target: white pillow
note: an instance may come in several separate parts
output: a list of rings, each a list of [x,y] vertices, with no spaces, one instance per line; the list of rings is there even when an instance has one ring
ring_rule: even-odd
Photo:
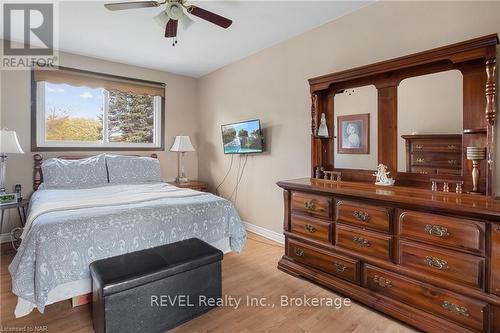
[[[69,160],[56,158],[52,158],[45,161],[41,165],[43,177],[44,188],[77,187],[90,187],[107,185],[108,181],[105,158],[104,154],[99,155],[83,159],[73,160]]]
[[[109,182],[111,184],[129,184],[140,183],[161,182],[161,177],[160,164],[158,159],[149,157],[141,157],[117,155],[112,155],[106,154],[106,163],[108,172]]]

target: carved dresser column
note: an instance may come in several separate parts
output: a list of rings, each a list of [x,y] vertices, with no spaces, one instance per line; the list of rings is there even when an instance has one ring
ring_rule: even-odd
[[[486,61],[486,72],[487,76],[486,91],[486,118],[491,126],[493,126],[495,122],[496,114],[496,60],[497,59],[493,58]]]
[[[487,180],[488,184],[487,189],[487,195],[495,195],[492,183],[495,176],[494,170],[495,156],[494,158],[495,146],[495,131],[496,109],[496,58],[490,58],[486,60],[486,72],[487,78],[485,90],[486,98],[486,102],[485,115],[489,126],[488,131],[488,154],[487,158],[489,170]]]
[[[311,127],[312,135],[316,135],[317,127],[317,122],[318,102],[318,98],[317,94],[313,94],[315,93],[311,94]]]

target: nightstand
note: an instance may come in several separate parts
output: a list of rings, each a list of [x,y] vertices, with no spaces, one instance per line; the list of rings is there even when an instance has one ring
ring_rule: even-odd
[[[26,223],[26,212],[29,202],[30,201],[26,199],[21,200],[21,201],[13,203],[0,206],[0,234],[3,228],[4,216],[5,211],[11,209],[17,209],[21,223],[21,227],[17,227],[11,230],[11,236],[12,244],[15,250],[17,250],[18,244],[20,238],[19,238]]]
[[[181,183],[173,182],[169,182],[169,184],[173,185],[180,188],[187,188],[199,191],[206,192],[207,192],[207,184],[203,182],[195,180],[190,180],[189,182]]]

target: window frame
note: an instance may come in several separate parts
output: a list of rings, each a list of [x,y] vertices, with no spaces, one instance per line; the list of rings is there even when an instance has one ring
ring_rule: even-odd
[[[155,116],[155,130],[153,144],[135,143],[98,143],[78,142],[53,144],[45,142],[45,94],[40,88],[37,81],[35,80],[34,67],[31,71],[31,152],[56,151],[161,151],[165,150],[165,97],[161,96],[155,96],[155,109],[159,107],[158,112]],[[157,82],[99,73],[94,72],[62,67],[59,68],[82,73],[93,74],[132,82],[160,85],[165,87],[164,83]],[[43,112],[40,112],[38,107],[43,104]]]

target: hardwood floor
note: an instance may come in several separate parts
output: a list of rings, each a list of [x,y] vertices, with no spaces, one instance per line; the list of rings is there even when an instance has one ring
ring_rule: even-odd
[[[349,306],[338,309],[326,306],[320,307],[280,307],[280,299],[282,295],[290,297],[312,297],[335,298],[340,296],[304,280],[293,277],[278,270],[277,263],[283,252],[282,246],[254,234],[249,233],[247,245],[241,254],[232,253],[225,256],[223,263],[223,294],[243,299],[237,311],[230,307],[218,308],[171,331],[176,333],[191,332],[283,332],[291,333],[298,332],[346,332],[356,333],[377,332],[389,332],[408,333],[417,331],[354,302]],[[13,251],[4,251],[5,247],[2,247],[0,279],[0,332],[9,329],[26,327],[28,333],[31,327],[35,331],[58,332],[93,332],[89,305],[71,308],[70,301],[64,301],[46,307],[45,314],[41,315],[36,309],[28,316],[15,319],[13,314],[17,299],[11,292],[10,275],[7,268],[14,255]],[[266,299],[266,304],[274,304],[274,307],[255,307],[246,304],[246,296]]]

